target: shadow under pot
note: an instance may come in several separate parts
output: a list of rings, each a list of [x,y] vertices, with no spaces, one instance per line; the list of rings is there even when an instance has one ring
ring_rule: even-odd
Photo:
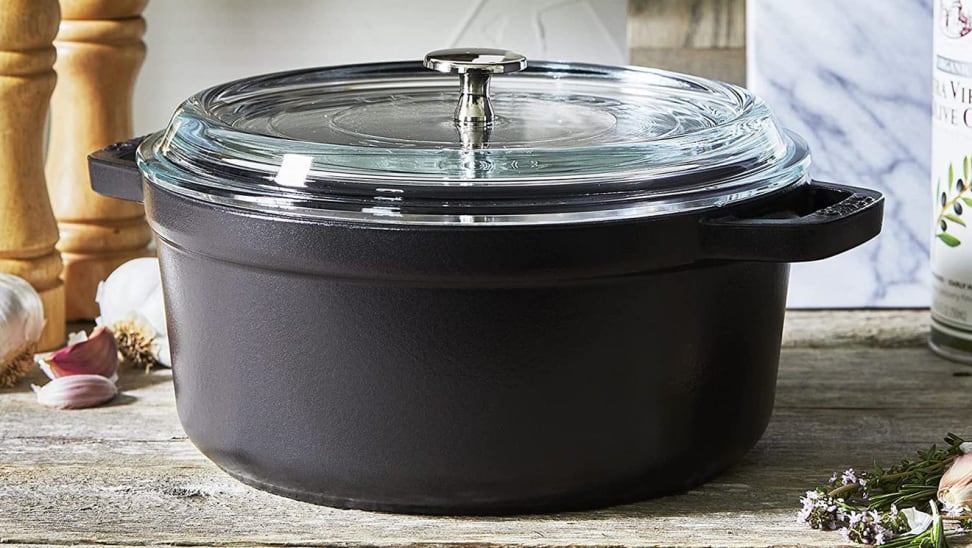
[[[104,195],[143,202],[158,241],[179,416],[191,441],[227,473],[250,485],[285,496],[331,506],[411,513],[496,514],[590,508],[679,492],[699,484],[734,463],[761,437],[773,407],[789,262],[827,258],[867,241],[880,231],[883,201],[878,192],[809,180],[807,145],[779,127],[764,103],[744,89],[696,77],[647,69],[535,61],[500,50],[435,51],[423,61],[325,67],[253,77],[210,88],[186,100],[164,131],[98,151],[90,159],[92,186]]]

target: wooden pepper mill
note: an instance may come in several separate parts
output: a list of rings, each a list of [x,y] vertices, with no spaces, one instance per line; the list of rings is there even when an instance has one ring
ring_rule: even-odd
[[[0,0],[0,271],[17,275],[31,283],[42,298],[46,320],[45,328],[38,346],[43,351],[62,345],[65,337],[65,290],[59,277],[62,269],[61,257],[55,248],[58,232],[44,180],[44,131],[50,98],[57,77],[51,67],[55,61],[55,51],[52,41],[58,29],[59,9],[57,0]]]
[[[147,247],[151,239],[142,205],[99,196],[90,189],[86,157],[89,153],[132,136],[132,97],[136,76],[145,55],[144,41],[145,21],[140,15],[148,0],[61,0],[62,21],[56,38],[58,83],[51,102],[51,120],[47,167],[47,184],[60,233],[59,247],[63,255],[67,319],[90,319],[99,315],[95,298],[97,286],[119,265],[130,259],[151,254]]]

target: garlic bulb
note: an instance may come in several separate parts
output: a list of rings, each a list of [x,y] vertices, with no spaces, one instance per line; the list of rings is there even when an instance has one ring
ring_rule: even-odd
[[[114,333],[120,352],[129,362],[147,369],[156,363],[170,367],[168,339],[166,327],[159,264],[157,258],[138,258],[124,263],[109,275],[108,279],[99,284],[96,297],[100,310],[100,315],[96,320],[97,325],[109,327]]]
[[[950,467],[943,475],[940,481],[937,494],[940,501],[954,508],[972,509],[972,453],[966,453],[956,457]]]
[[[0,274],[0,387],[9,387],[26,374],[33,362],[33,356],[45,323],[42,300],[39,295],[28,282],[16,276],[8,274]]]
[[[90,374],[100,375],[111,380],[115,380],[118,367],[118,347],[111,331],[103,326],[98,326],[93,330],[91,335],[87,336],[84,332],[72,333],[69,337],[67,346],[42,359],[38,359],[38,364],[48,377],[52,379],[73,375]]]

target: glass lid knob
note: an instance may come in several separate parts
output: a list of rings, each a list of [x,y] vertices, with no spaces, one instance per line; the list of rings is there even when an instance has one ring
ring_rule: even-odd
[[[447,49],[430,52],[424,57],[424,66],[429,69],[441,72],[458,74],[460,81],[460,96],[454,115],[455,122],[460,125],[486,126],[493,121],[493,113],[489,98],[489,80],[492,75],[521,71],[527,67],[526,57],[521,54],[507,50],[483,48],[470,48],[468,49]]]

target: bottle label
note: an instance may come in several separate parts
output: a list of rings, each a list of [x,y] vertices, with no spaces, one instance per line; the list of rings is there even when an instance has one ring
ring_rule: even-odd
[[[932,156],[931,160],[932,216],[931,268],[933,279],[932,315],[934,328],[947,331],[949,335],[972,341],[972,192],[969,185],[972,172],[972,0],[936,0],[934,8],[933,69]]]

